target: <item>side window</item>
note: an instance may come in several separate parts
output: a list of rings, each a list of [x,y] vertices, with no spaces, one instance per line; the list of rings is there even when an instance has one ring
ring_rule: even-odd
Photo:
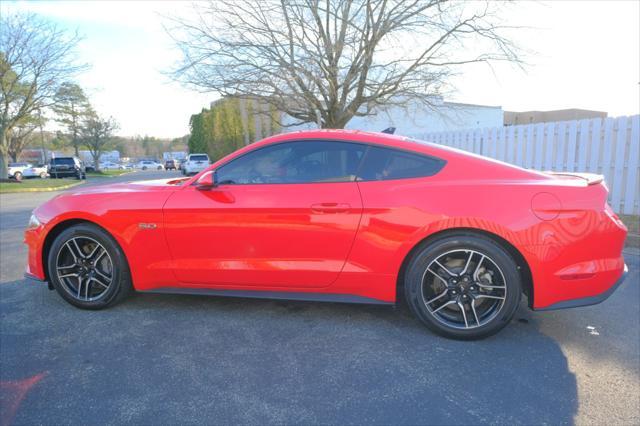
[[[423,155],[402,151],[391,148],[373,147],[366,153],[366,157],[359,173],[358,180],[366,181],[377,180],[387,180],[431,176],[439,172],[445,164],[444,160]]]
[[[217,179],[220,184],[271,184],[294,183],[330,182],[343,182],[354,181],[358,166],[366,149],[365,145],[344,142],[312,141],[282,143],[255,150],[220,167],[217,171]]]

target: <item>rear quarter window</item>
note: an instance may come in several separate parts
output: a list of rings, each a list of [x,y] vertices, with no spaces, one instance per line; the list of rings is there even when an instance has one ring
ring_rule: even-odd
[[[375,147],[372,146],[367,152],[358,174],[358,181],[390,180],[432,176],[438,173],[444,166],[447,163],[441,159],[421,154],[409,152],[391,148]]]
[[[205,155],[194,155],[190,156],[190,161],[208,161],[208,157]]]
[[[64,164],[67,165],[72,165],[75,163],[74,162],[73,158],[55,158],[51,160],[51,164],[56,165]]]

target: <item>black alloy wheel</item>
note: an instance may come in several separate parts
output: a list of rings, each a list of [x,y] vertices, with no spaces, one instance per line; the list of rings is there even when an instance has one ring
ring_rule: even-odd
[[[90,224],[78,224],[66,229],[54,240],[48,255],[48,276],[57,292],[68,302],[77,307],[87,309],[100,309],[114,304],[123,299],[129,292],[131,288],[131,283],[128,265],[125,256],[116,241],[106,232],[98,226]]]
[[[405,295],[408,303],[415,314],[427,327],[439,334],[452,338],[465,340],[483,338],[496,333],[510,322],[521,299],[521,277],[516,263],[505,249],[491,239],[472,234],[449,235],[422,247],[415,253],[407,269],[405,280]]]

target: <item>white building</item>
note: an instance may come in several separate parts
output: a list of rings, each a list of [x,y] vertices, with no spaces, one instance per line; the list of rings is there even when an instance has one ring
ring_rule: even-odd
[[[182,160],[186,158],[187,154],[186,152],[182,151],[175,151],[171,152],[164,152],[163,155],[163,160],[166,161],[171,159],[176,160]]]
[[[111,151],[106,151],[100,154],[99,162],[112,162],[116,163],[120,162],[120,152],[116,150]],[[80,159],[86,164],[93,164],[93,158],[89,150],[80,150],[79,153]]]
[[[396,127],[396,134],[409,136],[431,132],[436,132],[488,127],[503,127],[504,113],[501,106],[488,106],[441,101],[432,107],[426,107],[413,102],[406,107],[393,106],[380,110],[376,115],[364,117],[355,117],[347,124],[346,129],[373,131],[381,131],[390,127]],[[318,127],[313,122],[303,125],[288,127],[284,131],[291,131],[312,129]]]

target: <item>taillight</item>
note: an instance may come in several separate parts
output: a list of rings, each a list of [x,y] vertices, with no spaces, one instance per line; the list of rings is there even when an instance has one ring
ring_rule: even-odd
[[[617,225],[622,228],[626,230],[627,230],[626,226],[624,224],[617,214],[611,208],[608,203],[605,203],[605,212],[612,220]]]

